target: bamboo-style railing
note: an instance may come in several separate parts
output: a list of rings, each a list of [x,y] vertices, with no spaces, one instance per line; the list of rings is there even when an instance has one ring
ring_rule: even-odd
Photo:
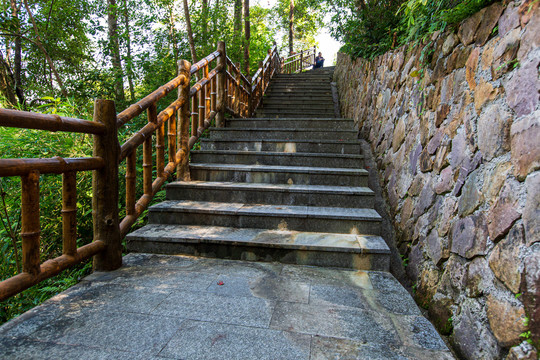
[[[286,57],[282,59],[282,72],[286,74],[290,74],[297,73],[301,72],[308,68],[312,67],[315,61],[316,53],[316,46],[303,50],[298,53],[293,54]]]
[[[225,127],[225,111],[237,117],[251,117],[260,102],[271,78],[282,69],[276,46],[270,49],[251,82],[227,56],[224,42],[219,42],[216,51],[193,65],[183,59],[178,62],[178,76],[117,115],[114,102],[109,100],[95,100],[93,121],[27,112],[0,109],[0,126],[81,133],[94,135],[93,156],[88,158],[14,159],[0,159],[0,177],[17,176],[23,181],[21,194],[23,272],[0,282],[0,301],[10,297],[93,256],[95,270],[112,270],[122,266],[122,240],[162,186],[174,172],[179,180],[189,180],[189,153],[204,131],[214,123],[218,127]],[[40,264],[39,174],[63,174],[62,197],[63,255]],[[93,242],[78,249],[76,243],[77,205],[76,172],[91,170],[93,174],[92,190]],[[147,112],[148,123],[121,145],[118,139],[118,130],[143,112]],[[125,217],[119,220],[119,168],[125,165]],[[137,151],[142,145],[143,195],[136,200],[136,177]],[[158,102],[177,88],[177,98],[158,114]],[[191,86],[193,75],[197,75],[197,81]],[[151,139],[155,133],[155,143]]]

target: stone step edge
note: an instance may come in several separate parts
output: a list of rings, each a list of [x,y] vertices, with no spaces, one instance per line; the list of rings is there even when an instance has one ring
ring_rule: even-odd
[[[196,154],[215,154],[234,155],[275,156],[301,157],[318,158],[328,158],[357,159],[359,160],[364,159],[364,156],[359,154],[344,154],[322,153],[293,152],[275,152],[255,151],[233,150],[193,150],[189,153]]]
[[[368,176],[368,171],[364,169],[338,168],[314,167],[287,166],[271,165],[245,164],[228,164],[206,163],[191,163],[190,167],[194,169],[219,170],[227,170],[257,172],[277,172],[298,173],[339,175]]]
[[[237,142],[258,143],[263,142],[274,143],[303,143],[326,144],[337,144],[356,145],[360,145],[359,140],[340,140],[312,139],[314,140],[308,139],[293,140],[289,139],[264,139],[260,140],[240,139],[217,139],[201,138],[201,142]]]
[[[326,252],[335,252],[390,255],[390,250],[382,237],[374,235],[360,235],[325,233],[308,232],[285,230],[278,230],[243,228],[235,228],[212,226],[192,226],[164,224],[149,224],[125,236],[127,241],[141,241],[171,243],[187,243],[198,244],[210,243],[236,245],[245,245],[269,248],[278,248],[294,250],[304,250]],[[271,239],[280,235],[294,238],[294,242],[285,243],[263,241],[265,236]],[[233,231],[240,238],[249,240],[230,239],[218,233]],[[207,229],[206,233],[199,233],[193,228]],[[332,246],[332,240],[342,246]],[[313,239],[313,243],[308,243],[309,238]]]
[[[338,118],[334,117],[322,118],[313,118],[309,117],[299,118],[301,117],[295,118],[289,118],[283,117],[278,119],[274,118],[236,118],[226,119],[227,122],[236,121],[242,122],[243,121],[266,121],[264,120],[273,121],[284,121],[288,120],[295,121],[325,121],[348,122],[353,122],[353,119],[349,118]]]
[[[236,190],[249,191],[274,192],[299,193],[315,194],[346,195],[373,196],[376,194],[368,187],[354,186],[338,186],[316,185],[277,184],[257,183],[220,182],[204,181],[176,181],[166,185],[166,189],[178,188],[195,189],[199,188],[211,190],[228,190],[232,191]]]
[[[286,205],[276,205],[214,202],[187,200],[166,200],[149,208],[149,213],[181,213],[236,216],[282,217],[293,218],[348,220],[370,222],[381,222],[382,218],[374,209],[368,208],[348,208]],[[356,214],[351,214],[356,210]],[[357,214],[360,212],[364,214]]]
[[[223,132],[232,131],[251,131],[251,132],[255,131],[288,132],[327,132],[326,129],[322,128],[261,128],[246,128],[242,127],[234,128],[224,128],[212,127],[208,129],[211,131],[219,131]],[[350,130],[337,129],[331,131],[337,133],[358,133],[358,130]]]

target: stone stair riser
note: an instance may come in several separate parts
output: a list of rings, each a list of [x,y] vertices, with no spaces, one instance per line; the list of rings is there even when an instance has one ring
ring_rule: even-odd
[[[161,254],[180,254],[213,258],[270,262],[324,267],[382,271],[389,271],[389,258],[387,254],[364,254],[340,252],[288,249],[273,247],[257,246],[253,244],[242,243],[226,244],[207,242],[194,243],[193,241],[184,241],[179,240],[171,241],[167,239],[160,241],[147,241],[136,239],[127,239],[127,246],[130,252]]]
[[[256,171],[228,170],[210,170],[192,167],[190,172],[192,180],[211,181],[232,181],[237,182],[260,183],[286,184],[288,183],[304,185],[356,186],[367,186],[367,176],[351,175],[341,175],[337,176],[331,173],[325,174],[315,174],[291,172],[276,172]]]
[[[277,120],[265,119],[261,118],[256,120],[228,120],[226,128],[244,128],[248,127],[252,129],[257,128],[278,128],[282,127],[289,128],[302,128],[321,129],[344,130],[354,130],[354,123],[349,120],[340,121],[332,120],[322,120],[304,119],[288,120],[290,119]]]
[[[148,214],[149,222],[155,224],[184,224],[195,225],[218,226],[237,228],[254,228],[265,229],[305,231],[316,232],[326,232],[346,234],[361,234],[380,235],[380,229],[381,225],[380,221],[357,220],[326,218],[312,218],[280,216],[270,216],[247,214],[249,215],[235,214],[207,213],[171,211],[156,211],[151,209]]]
[[[174,200],[212,201],[217,202],[232,202],[254,204],[288,205],[330,207],[338,205],[344,208],[369,208],[373,207],[374,201],[374,196],[365,194],[336,194],[326,193],[322,194],[316,193],[299,193],[280,191],[255,191],[220,189],[212,189],[192,187],[167,186],[167,200]]]
[[[273,129],[267,130],[247,131],[244,129],[226,129],[222,130],[215,130],[210,132],[210,139],[221,140],[226,140],[231,138],[238,139],[258,139],[262,140],[269,139],[296,140],[324,139],[333,140],[352,140],[357,138],[357,133],[354,131],[335,131],[331,132],[325,131],[303,131],[299,130],[295,131]]]
[[[204,139],[201,142],[201,149],[206,150],[234,150],[257,151],[280,152],[293,152],[324,153],[349,154],[361,154],[361,146],[357,143],[328,143],[306,142],[299,142],[291,141],[287,142],[265,141],[231,141],[227,140],[219,141],[212,141],[208,139]]]
[[[207,163],[230,164],[253,164],[270,165],[293,166],[326,167],[349,168],[356,169],[363,168],[364,164],[363,159],[359,158],[325,157],[298,156],[286,154],[281,155],[272,155],[266,156],[258,152],[239,154],[231,154],[226,152],[220,153],[201,153],[193,151],[191,154],[192,163]]]

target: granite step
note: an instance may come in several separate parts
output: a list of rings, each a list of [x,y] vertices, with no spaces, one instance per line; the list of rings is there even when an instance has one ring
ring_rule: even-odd
[[[232,181],[236,182],[257,183],[312,185],[345,186],[368,186],[368,172],[364,169],[323,168],[319,167],[284,166],[262,165],[221,164],[212,164],[190,163],[191,180],[227,182]]]
[[[215,140],[237,139],[256,140],[276,139],[287,140],[311,140],[315,139],[336,140],[352,140],[357,139],[358,135],[357,130],[337,130],[329,131],[322,129],[300,128],[258,128],[254,129],[250,128],[210,128],[210,139]]]
[[[253,261],[276,262],[288,264],[318,266],[338,268],[349,268],[359,270],[369,270],[388,271],[390,250],[384,241],[380,236],[307,232],[303,232],[287,230],[273,230],[250,228],[237,228],[213,226],[150,224],[126,236],[126,244],[129,252],[144,253],[186,255],[238,260],[247,259]]]
[[[194,163],[211,163],[234,164],[251,164],[270,165],[293,166],[326,167],[351,168],[361,168],[365,165],[363,155],[341,154],[305,153],[262,152],[252,151],[222,150],[193,150],[191,153],[191,161]]]
[[[369,208],[374,206],[374,194],[372,190],[366,187],[307,185],[274,184],[260,183],[216,182],[196,181],[177,181],[166,185],[166,200],[184,200],[230,202],[254,204],[261,204],[311,206],[330,207],[335,206],[351,208]]]
[[[292,119],[283,117],[278,119],[272,118],[238,118],[228,119],[226,122],[226,128],[249,128],[253,129],[260,128],[301,128],[341,130],[354,130],[354,123],[352,119],[334,118],[335,117],[325,118],[294,118]]]
[[[291,140],[269,139],[262,140],[238,139],[233,138],[220,140],[203,138],[201,141],[201,149],[206,150],[238,150],[253,151],[288,152],[304,153],[302,152],[315,153],[348,154],[361,154],[361,146],[357,140]]]
[[[343,234],[357,234],[380,235],[382,218],[375,210],[367,208],[346,208],[284,205],[273,205],[212,202],[184,200],[168,200],[150,207],[148,213],[148,220],[150,224],[173,224],[219,226],[239,228],[253,228],[277,230],[287,230],[321,232],[329,232]]]

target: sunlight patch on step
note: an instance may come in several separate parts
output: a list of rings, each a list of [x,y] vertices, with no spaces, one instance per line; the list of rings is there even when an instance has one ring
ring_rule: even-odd
[[[351,229],[350,234],[355,235],[359,235],[360,233],[356,226],[355,226]]]
[[[373,289],[373,287],[368,274],[366,271],[358,270],[360,271],[350,272],[349,277],[352,283],[356,285],[365,289]]]
[[[278,230],[282,231],[286,231],[287,230],[287,226],[288,226],[286,221],[285,220],[281,220],[281,221],[278,225]]]
[[[290,142],[285,144],[284,152],[287,153],[296,153],[296,143],[290,143]]]

